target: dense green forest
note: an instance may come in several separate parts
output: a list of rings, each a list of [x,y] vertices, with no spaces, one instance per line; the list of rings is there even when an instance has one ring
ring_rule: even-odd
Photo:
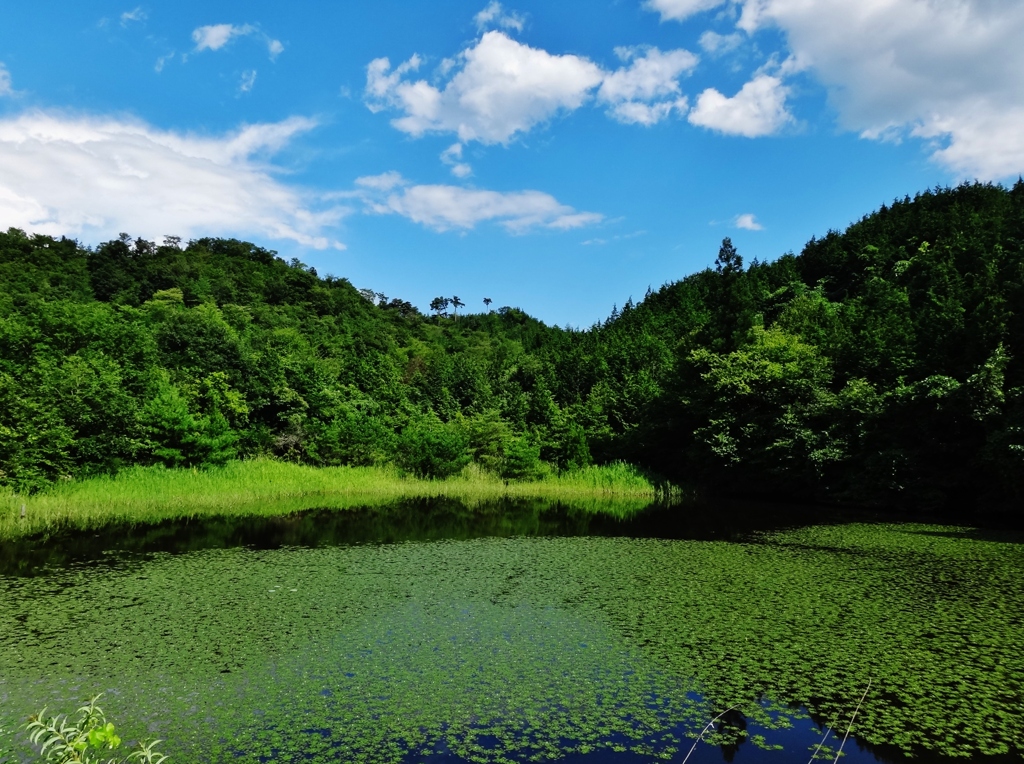
[[[246,242],[210,238],[159,245],[125,235],[94,248],[11,229],[0,238],[0,483],[22,492],[131,465],[205,466],[262,454],[314,465],[394,463],[424,477],[452,475],[471,460],[509,479],[623,458],[677,481],[715,489],[893,506],[1014,506],[1024,486],[1024,182],[1009,188],[981,183],[931,191],[884,206],[846,229],[810,240],[800,254],[747,264],[726,239],[713,267],[652,291],[584,331],[550,327],[512,307],[468,313],[459,298],[438,298],[428,316],[406,301],[371,292]]]

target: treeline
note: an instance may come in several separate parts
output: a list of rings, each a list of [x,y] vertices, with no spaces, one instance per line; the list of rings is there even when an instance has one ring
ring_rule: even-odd
[[[549,327],[514,308],[448,315],[462,300],[439,298],[430,317],[407,302],[353,286],[248,243],[218,238],[156,244],[124,236],[95,248],[11,229],[0,237],[0,484],[31,491],[60,479],[111,472],[129,464],[210,465],[263,454],[315,465],[395,463],[419,475],[444,477],[472,461],[509,479],[621,458],[677,480],[731,490],[883,504],[922,505],[1015,504],[1024,488],[1024,188],[1020,181],[1011,189],[981,183],[931,191],[883,207],[845,230],[811,240],[800,255],[749,264],[724,240],[714,267],[658,289],[583,332]]]

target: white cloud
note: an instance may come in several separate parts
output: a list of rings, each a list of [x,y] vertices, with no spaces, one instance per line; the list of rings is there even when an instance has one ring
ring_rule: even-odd
[[[675,110],[685,113],[688,101],[681,94],[678,78],[692,70],[698,62],[698,58],[688,51],[681,49],[663,52],[656,48],[646,48],[617,48],[616,52],[624,62],[632,63],[605,76],[598,91],[598,99],[613,106],[610,111],[613,117],[623,122],[650,125],[662,120]]]
[[[685,96],[672,100],[649,104],[636,101],[632,101],[616,104],[609,112],[616,120],[628,124],[636,124],[647,126],[655,124],[667,118],[674,111],[682,114],[686,113],[688,106],[688,100]]]
[[[418,70],[422,62],[420,57],[414,54],[410,59],[392,70],[389,59],[385,58],[379,58],[371,61],[367,68],[367,83],[366,88],[367,106],[372,112],[377,113],[387,108],[389,102],[398,103],[395,92],[402,82],[402,78],[406,73]]]
[[[450,167],[453,175],[459,178],[466,178],[472,174],[472,169],[470,165],[462,161],[463,155],[463,147],[461,143],[455,143],[447,148],[440,156],[441,161]]]
[[[497,0],[493,0],[486,7],[473,17],[479,32],[491,27],[499,27],[521,32],[524,26],[525,20],[521,15],[514,12],[505,12],[501,4]]]
[[[405,77],[419,68],[423,61],[416,55],[393,70],[387,58],[376,59],[367,66],[366,104],[375,113],[389,107],[405,113],[392,121],[393,127],[417,137],[429,132],[455,134],[461,143],[475,140],[486,144],[505,143],[562,113],[575,111],[593,98],[609,106],[611,115],[621,121],[651,124],[686,106],[676,79],[691,70],[698,59],[686,50],[663,51],[653,48],[619,50],[630,63],[611,73],[584,57],[569,54],[559,55],[527,46],[498,31],[489,31],[473,46],[443,64],[441,76],[448,79],[441,86]]]
[[[396,214],[437,231],[457,229],[468,230],[483,222],[496,222],[510,232],[519,234],[535,228],[569,230],[600,222],[604,217],[598,213],[581,212],[559,202],[551,195],[538,191],[501,192],[448,185],[414,185],[394,171],[382,175],[359,178],[356,183],[369,191],[365,199],[368,211],[379,214]]]
[[[1010,179],[1024,172],[1024,106],[1001,109],[986,99],[980,98],[974,104],[966,103],[963,112],[934,115],[931,119],[923,120],[912,129],[911,135],[936,140],[946,146],[936,146],[932,157],[955,173],[959,178]]]
[[[219,50],[234,38],[251,34],[255,29],[249,25],[238,26],[230,24],[219,24],[197,27],[192,33],[192,38],[196,45],[196,53],[205,50]]]
[[[172,52],[163,56],[158,57],[157,61],[155,62],[154,69],[159,74],[164,68],[166,64],[174,58],[176,54],[173,50]]]
[[[192,33],[192,39],[196,46],[195,52],[201,52],[205,50],[218,51],[236,38],[253,36],[266,44],[269,56],[272,61],[285,50],[282,41],[273,38],[263,32],[256,26],[249,24],[240,25],[226,24],[217,24],[198,27]]]
[[[388,59],[377,59],[368,66],[367,94],[371,108],[378,109],[389,106],[403,110],[406,115],[391,121],[396,128],[414,136],[430,132],[454,132],[461,142],[475,140],[485,143],[508,143],[517,133],[526,132],[560,112],[578,109],[602,79],[601,69],[587,59],[572,55],[555,55],[520,43],[497,31],[488,31],[477,44],[460,55],[461,69],[440,89],[423,80],[409,81],[402,79],[403,73],[417,69],[421,60],[415,56],[391,72]]]
[[[395,171],[390,171],[374,176],[365,176],[357,178],[355,182],[358,186],[373,190],[386,192],[400,186],[407,185],[407,182],[399,172]]]
[[[0,97],[13,94],[13,89],[12,80],[9,72],[4,64],[0,61]]]
[[[794,55],[826,85],[842,125],[869,138],[891,136],[903,132],[940,141],[932,156],[957,174],[991,179],[1010,177],[1024,170],[1024,88],[1020,74],[1024,67],[1024,4],[1017,2],[969,2],[965,0],[874,0],[869,3],[845,0],[814,4],[783,0],[747,1],[739,24],[751,32],[771,24],[784,30]]]
[[[257,70],[250,70],[242,74],[239,86],[239,93],[245,93],[249,92],[253,89],[257,75]]]
[[[644,7],[660,13],[662,20],[683,20],[693,15],[722,5],[725,0],[645,0]]]
[[[146,21],[147,15],[143,9],[140,6],[121,14],[120,19],[121,26],[126,26],[131,22]]]
[[[771,26],[782,31],[796,64],[812,74],[825,86],[841,126],[871,140],[917,136],[930,142],[935,160],[960,176],[1003,180],[1024,172],[1024,50],[1024,3],[998,0],[736,0],[742,11],[737,27],[750,34]],[[650,0],[646,6],[662,13],[662,18],[681,18],[733,0]]]
[[[702,92],[688,118],[689,123],[727,134],[748,137],[759,137],[775,133],[794,120],[785,105],[788,89],[779,78],[765,74],[759,74],[750,81],[733,97],[726,97],[716,89],[710,88]]]
[[[749,213],[745,213],[736,216],[733,221],[736,228],[751,231],[759,231],[763,230],[763,226],[756,219],[756,215]]]
[[[714,56],[728,52],[738,47],[743,42],[743,35],[736,33],[725,35],[719,34],[711,30],[706,30],[699,39],[699,44],[703,50]]]
[[[82,237],[94,243],[126,230],[153,239],[172,232],[185,238],[208,235],[264,236],[318,248],[343,246],[329,238],[325,231],[338,223],[347,210],[340,207],[326,207],[313,194],[283,185],[275,179],[269,157],[300,133],[316,126],[311,120],[295,117],[279,123],[249,125],[224,136],[204,137],[161,130],[138,121],[34,112],[0,120],[0,219],[5,224],[38,233]]]

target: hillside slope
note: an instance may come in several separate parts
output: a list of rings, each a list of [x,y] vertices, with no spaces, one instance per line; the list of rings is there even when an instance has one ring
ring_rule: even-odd
[[[801,253],[747,266],[726,239],[714,267],[662,287],[583,332],[548,327],[511,306],[480,314],[422,314],[408,302],[365,291],[248,243],[217,238],[155,245],[125,236],[90,250],[71,242],[9,230],[0,241],[0,483],[30,491],[64,478],[112,472],[127,464],[210,465],[240,456],[267,455],[316,465],[396,463],[419,475],[447,475],[471,459],[508,477],[624,458],[677,479],[732,490],[875,503],[967,506],[976,502],[1012,504],[1021,498],[1024,448],[1024,183],[1010,189],[978,183],[931,191],[887,205],[846,229],[811,240]]]

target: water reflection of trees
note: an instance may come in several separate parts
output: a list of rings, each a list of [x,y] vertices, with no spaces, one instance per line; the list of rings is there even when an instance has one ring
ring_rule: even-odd
[[[101,565],[120,559],[124,555],[160,552],[179,553],[209,549],[243,547],[266,549],[285,547],[318,547],[349,544],[471,539],[484,537],[613,535],[640,538],[669,538],[703,540],[740,539],[758,531],[812,524],[822,520],[817,506],[737,500],[651,504],[639,499],[587,499],[567,502],[536,498],[466,502],[456,498],[407,498],[385,505],[353,509],[325,508],[298,508],[293,512],[274,515],[214,517],[172,520],[156,524],[113,524],[90,531],[73,529],[15,541],[0,541],[0,575],[32,576],[44,569],[85,562]],[[859,511],[837,514],[833,508],[833,522],[872,518]]]
[[[161,552],[182,553],[209,549],[243,547],[266,549],[286,547],[319,547],[350,544],[418,542],[494,537],[537,536],[577,536],[620,532],[629,527],[629,519],[643,509],[643,502],[590,501],[578,504],[540,499],[505,499],[469,504],[458,499],[410,498],[386,506],[351,510],[317,509],[276,516],[222,517],[199,520],[174,520],[152,525],[113,524],[96,532],[69,531],[40,538],[0,543],[0,575],[33,575],[46,568],[61,567],[79,561],[100,565],[121,559],[126,555]]]

